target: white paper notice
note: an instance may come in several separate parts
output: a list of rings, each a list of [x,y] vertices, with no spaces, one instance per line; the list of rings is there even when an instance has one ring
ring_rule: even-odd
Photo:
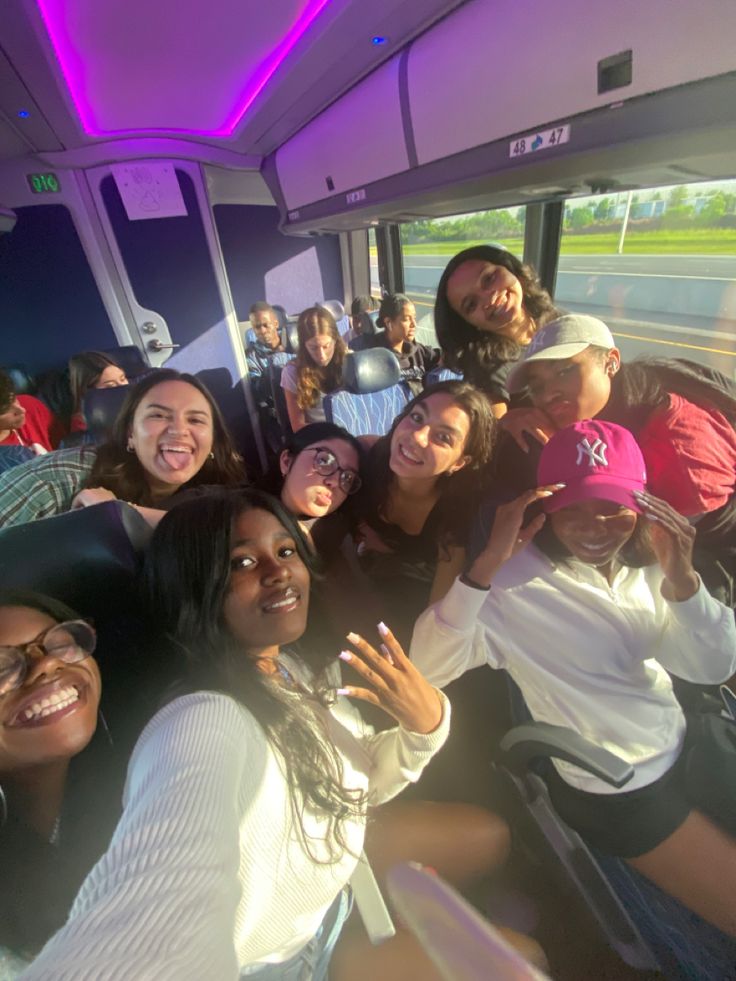
[[[186,216],[187,212],[174,167],[171,163],[153,161],[111,165],[111,170],[125,207],[128,219],[135,220],[181,216]]]

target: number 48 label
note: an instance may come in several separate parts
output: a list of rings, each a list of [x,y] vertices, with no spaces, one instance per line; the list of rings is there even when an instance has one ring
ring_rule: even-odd
[[[544,149],[551,148],[569,142],[570,136],[570,123],[543,131],[533,132],[509,142],[509,157],[518,157]]]

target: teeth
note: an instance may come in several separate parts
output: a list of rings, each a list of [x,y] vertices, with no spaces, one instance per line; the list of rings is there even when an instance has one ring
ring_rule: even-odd
[[[79,699],[79,693],[73,686],[69,686],[37,702],[30,706],[23,712],[22,717],[23,721],[28,721],[34,718],[43,718],[71,705]]]

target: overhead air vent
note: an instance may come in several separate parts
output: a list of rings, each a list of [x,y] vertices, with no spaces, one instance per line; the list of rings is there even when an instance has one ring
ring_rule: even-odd
[[[632,50],[630,49],[599,61],[597,66],[598,78],[598,95],[630,85],[632,81]]]

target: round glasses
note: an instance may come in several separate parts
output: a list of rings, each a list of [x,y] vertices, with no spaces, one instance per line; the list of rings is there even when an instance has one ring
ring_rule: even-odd
[[[352,495],[360,489],[362,482],[358,472],[352,469],[340,467],[335,454],[326,447],[312,447],[308,449],[315,454],[313,468],[315,472],[322,476],[330,476],[339,472],[338,482],[342,491],[347,495]]]
[[[34,652],[42,657],[52,657],[67,664],[79,663],[94,652],[96,644],[96,632],[86,621],[77,620],[56,624],[38,636],[34,641],[14,646],[0,646],[0,697],[21,687],[28,675],[31,664],[30,651]]]

